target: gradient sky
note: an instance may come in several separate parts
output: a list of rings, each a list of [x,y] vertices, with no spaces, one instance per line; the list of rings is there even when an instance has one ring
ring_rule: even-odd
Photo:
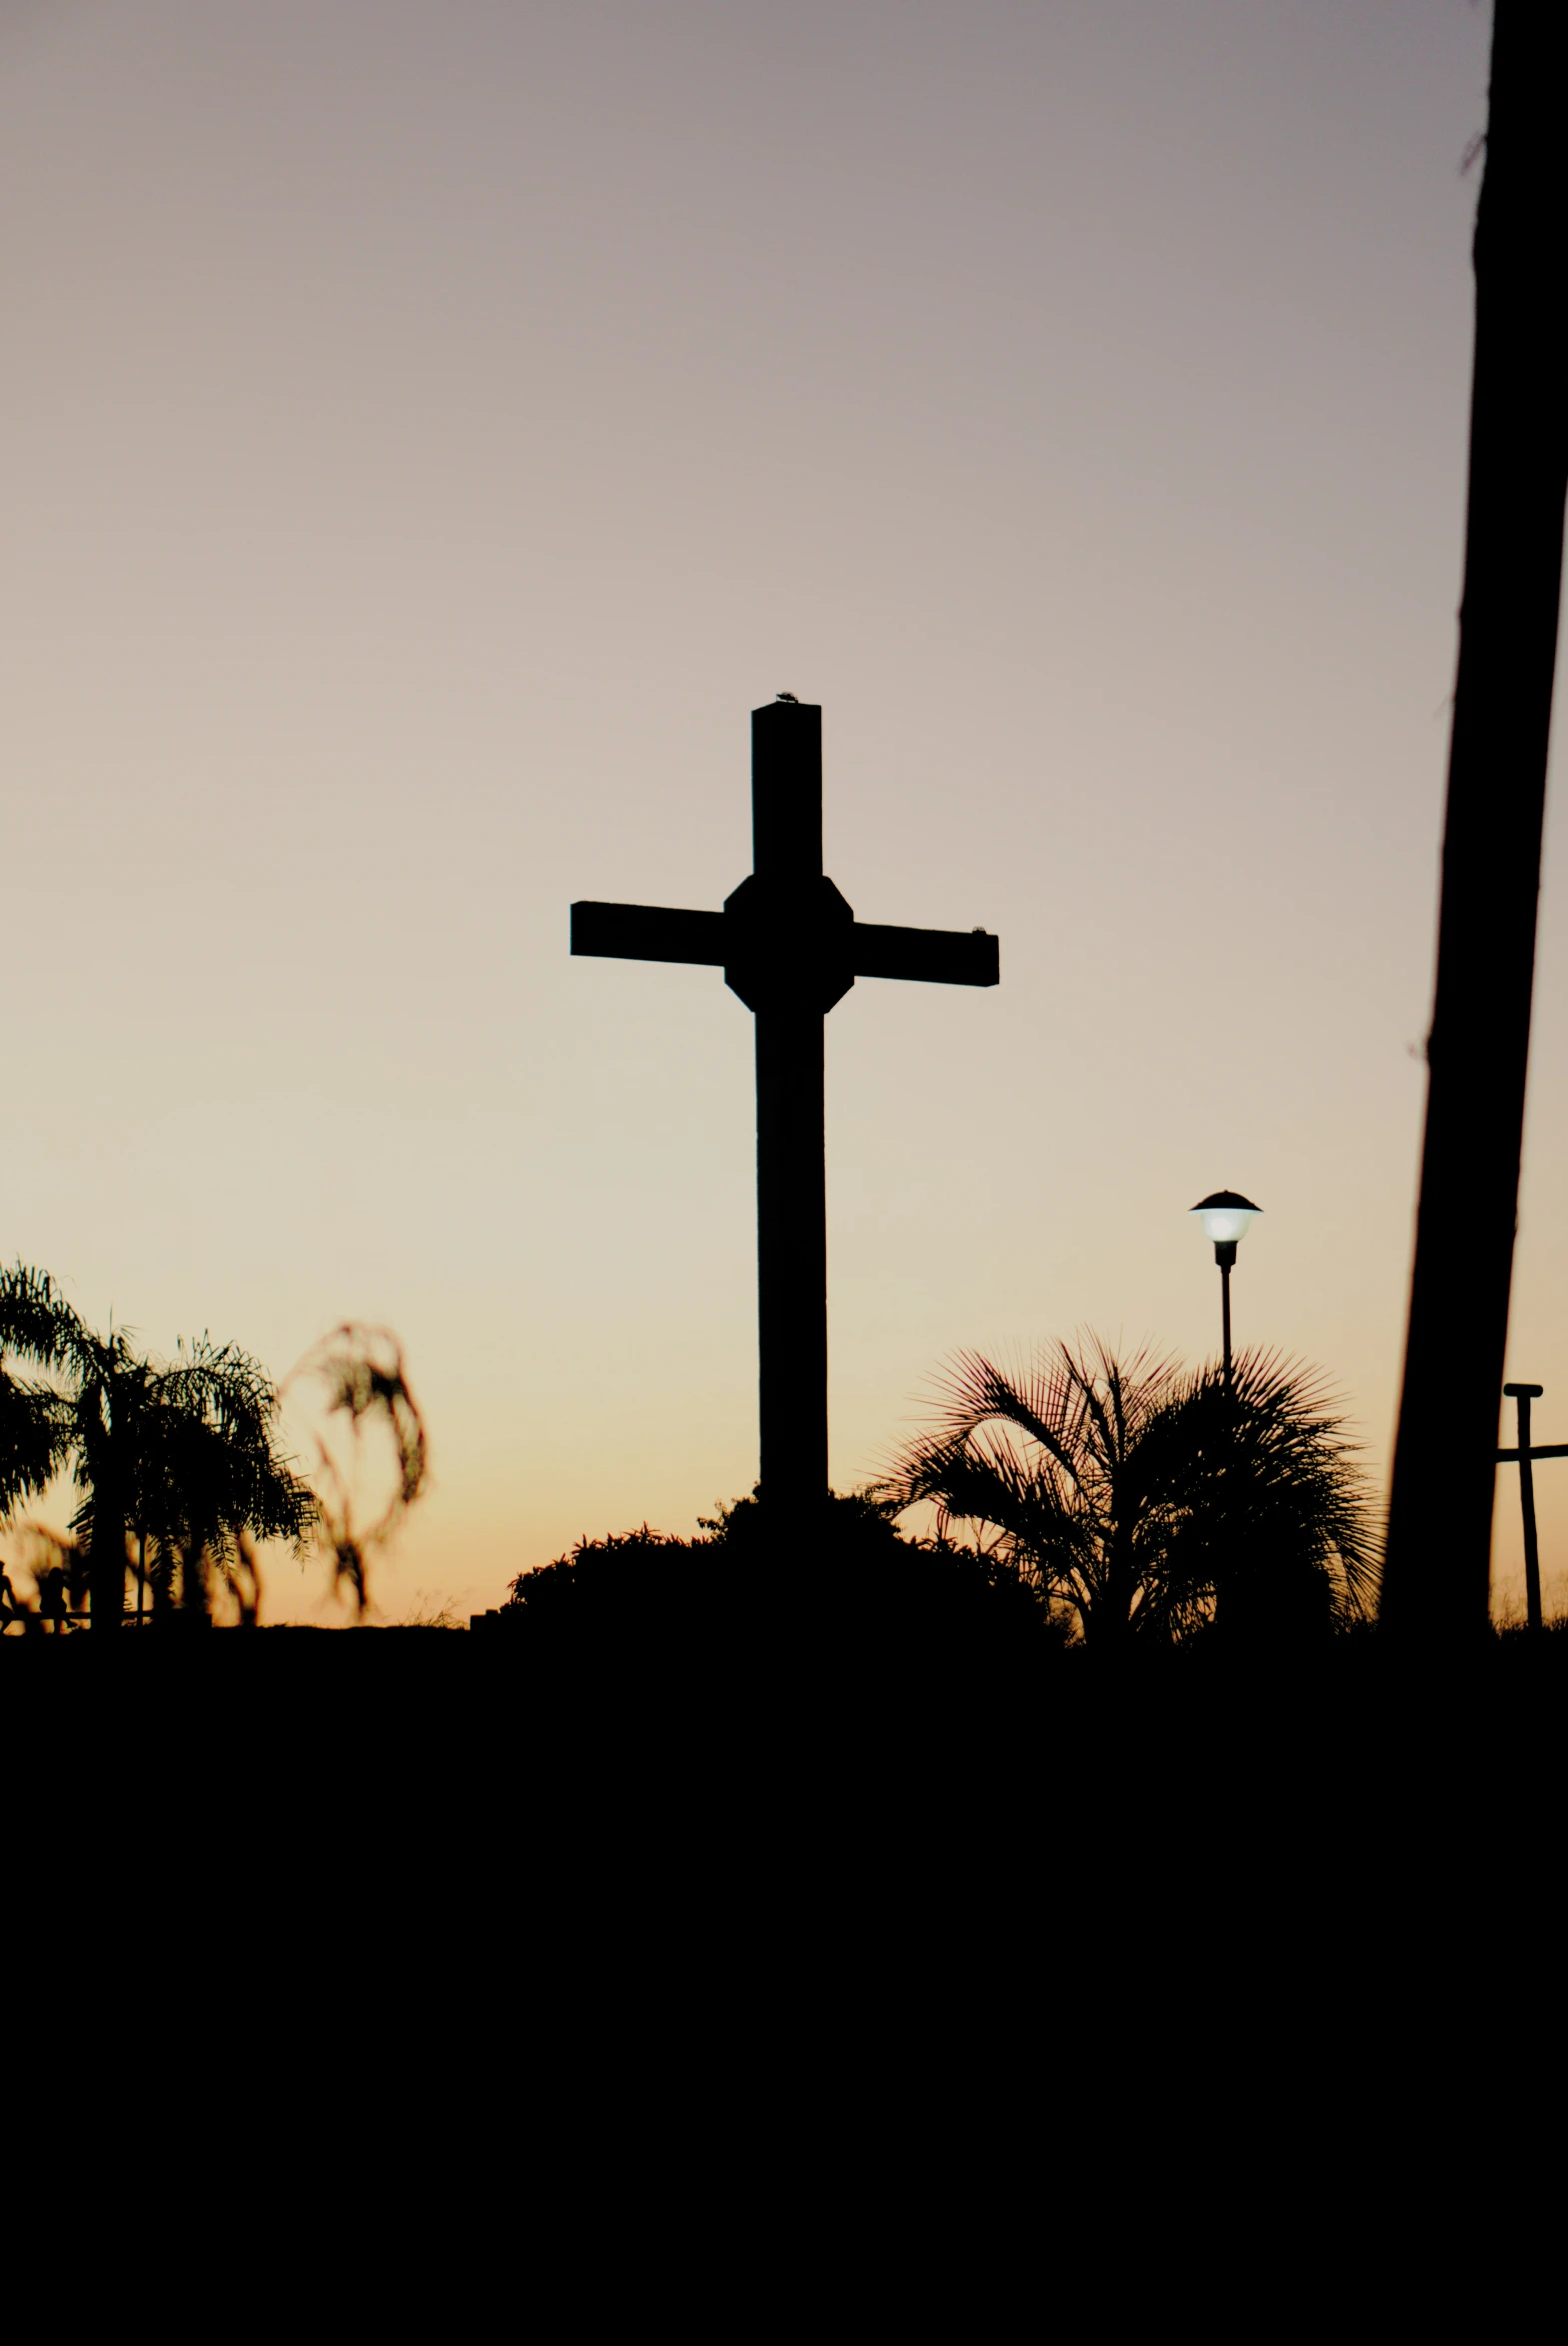
[[[1237,1329],[1329,1370],[1385,1474],[1403,1337],[1462,536],[1476,174],[1460,167],[1484,120],[1488,12],[1456,0],[0,0],[0,171],[7,393],[3,589],[8,1134],[0,1243],[160,1349],[204,1327],[285,1370],[338,1319],[394,1326],[430,1422],[436,1485],[380,1582],[394,1616],[422,1590],[472,1610],[581,1531],[691,1524],[756,1474],[751,1021],[715,972],[570,960],[566,908],[579,895],[714,907],[749,868],[748,709],[784,688],[824,704],[827,867],[863,918],[1000,932],[998,992],[859,984],[828,1024],[833,1479],[863,1481],[918,1418],[922,1384],[956,1346],[1007,1352],[1084,1327],[1198,1357],[1217,1345],[1218,1278],[1186,1207],[1225,1184],[1265,1206],[1236,1272]],[[1549,841],[1510,1373],[1544,1384],[1540,1438],[1568,1440],[1568,890]],[[1539,1474],[1546,1577],[1568,1587],[1568,1464]],[[1513,1478],[1499,1507],[1499,1598],[1518,1589]],[[315,1599],[285,1568],[272,1610]]]

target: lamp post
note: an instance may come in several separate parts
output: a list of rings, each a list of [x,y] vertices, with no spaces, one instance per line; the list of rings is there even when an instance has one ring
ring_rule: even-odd
[[[1239,1242],[1261,1210],[1239,1193],[1223,1190],[1208,1196],[1191,1210],[1200,1218],[1206,1236],[1212,1241],[1222,1284],[1223,1381],[1228,1392],[1233,1385],[1230,1298],[1230,1275]]]

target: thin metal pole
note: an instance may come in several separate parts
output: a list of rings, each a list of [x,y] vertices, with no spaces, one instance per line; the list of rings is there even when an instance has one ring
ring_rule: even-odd
[[[1216,1242],[1215,1252],[1222,1283],[1222,1348],[1224,1385],[1227,1392],[1233,1389],[1230,1280],[1231,1269],[1235,1258],[1235,1241]]]

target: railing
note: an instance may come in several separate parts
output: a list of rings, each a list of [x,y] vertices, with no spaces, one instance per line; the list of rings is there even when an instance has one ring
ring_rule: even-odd
[[[1527,1629],[1539,1633],[1543,1625],[1538,1545],[1533,1484],[1533,1461],[1568,1456],[1568,1444],[1532,1445],[1529,1437],[1532,1400],[1542,1397],[1544,1387],[1513,1382],[1504,1386],[1504,1395],[1516,1401],[1519,1436],[1518,1446],[1497,1450],[1497,1462],[1519,1464],[1525,1559]]]
[[[21,1611],[4,1616],[8,1619],[21,1619],[35,1632],[41,1629],[58,1634],[86,1631],[92,1625],[90,1608],[75,1610],[64,1609],[57,1611]],[[127,1606],[122,1612],[120,1623],[122,1629],[145,1629],[153,1626],[154,1614],[150,1609],[140,1613]]]

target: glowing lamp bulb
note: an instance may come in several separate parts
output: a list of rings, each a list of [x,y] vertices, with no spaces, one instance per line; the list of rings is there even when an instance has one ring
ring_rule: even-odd
[[[1206,1236],[1216,1245],[1234,1245],[1243,1237],[1262,1209],[1238,1193],[1226,1190],[1213,1193],[1191,1210],[1199,1217]]]

